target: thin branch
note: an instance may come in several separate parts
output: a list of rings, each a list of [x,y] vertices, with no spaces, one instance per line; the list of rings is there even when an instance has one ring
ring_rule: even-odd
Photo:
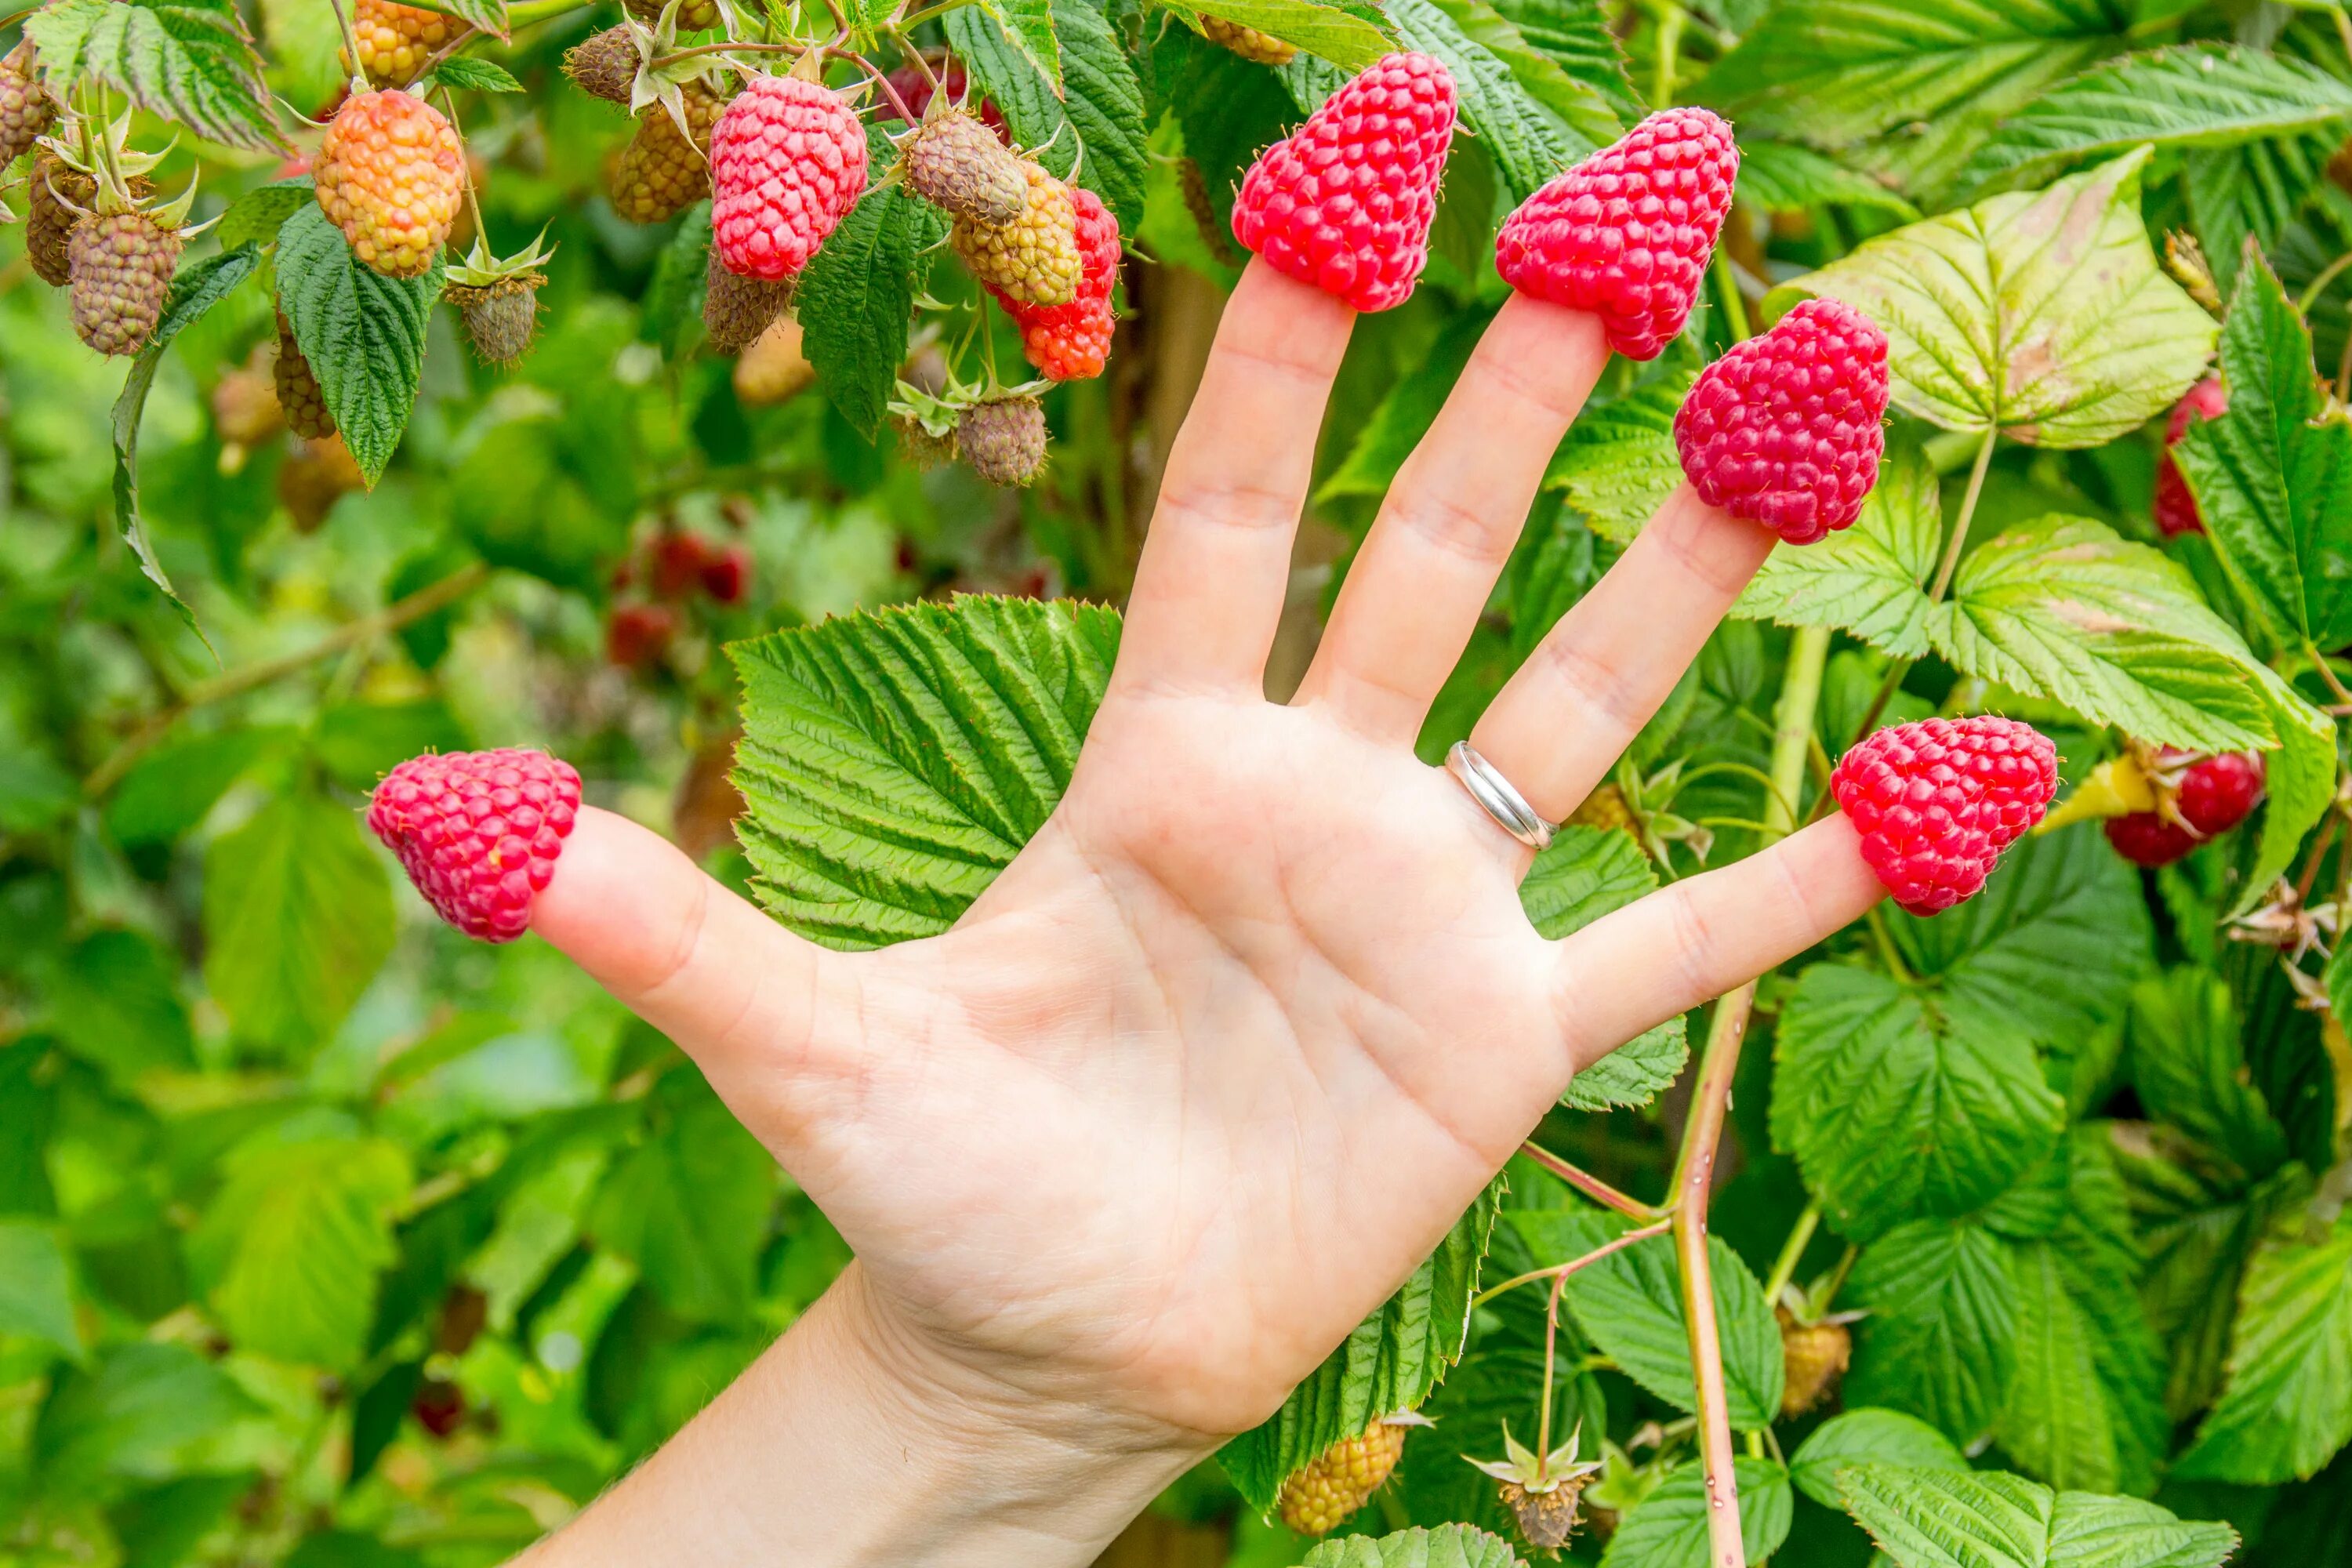
[[[1953,530],[1929,595],[1931,603],[1941,601],[1949,586],[1967,540],[1998,439],[1998,429],[1989,426],[1979,448]]]
[[[1804,1252],[1817,1230],[1821,1212],[1817,1203],[1809,1203],[1793,1226],[1762,1289],[1768,1305],[1777,1303],[1783,1289],[1791,1281]]]
[[[1478,1293],[1471,1303],[1474,1309],[1509,1290],[1540,1279],[1562,1279],[1631,1246],[1666,1234],[1674,1222],[1670,1216],[1623,1234],[1576,1259],[1521,1274]]]
[[[2323,680],[2339,703],[2352,704],[2352,693],[2332,669],[2326,655],[2313,643],[2306,640],[2305,647],[2305,652]]]
[[[1521,1153],[1592,1200],[1632,1218],[1648,1220],[1664,1215],[1668,1211],[1633,1198],[1562,1158],[1544,1149],[1530,1140],[1521,1145]]]

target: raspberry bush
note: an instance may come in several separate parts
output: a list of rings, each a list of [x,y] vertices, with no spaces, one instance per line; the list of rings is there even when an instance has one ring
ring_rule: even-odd
[[[1276,679],[1303,669],[1316,617],[1403,460],[1500,306],[1590,310],[1618,353],[1551,466],[1510,568],[1422,741],[1434,762],[1684,478],[1785,539],[1677,691],[1527,879],[1529,917],[1553,936],[1845,803],[1899,902],[1803,958],[1589,1069],[1444,1244],[1275,1416],[1165,1495],[1106,1563],[1585,1564],[1932,1568],[2189,1568],[2352,1562],[2352,976],[2345,721],[2352,716],[2352,28],[2340,7],[1959,0],[1073,0],[807,6],[499,0],[317,6],[206,0],[47,0],[1,29],[0,357],[0,1562],[462,1568],[504,1561],[655,1447],[827,1286],[845,1246],[682,1058],[526,933],[581,797],[646,819],[816,940],[863,947],[940,931],[1067,780],[1033,737],[1084,728],[1218,300],[1253,254],[1365,310],[1332,403]],[[846,814],[888,766],[929,779],[942,748],[972,772],[1049,786],[986,822]],[[942,713],[1022,716],[910,740],[845,672],[888,670]]]

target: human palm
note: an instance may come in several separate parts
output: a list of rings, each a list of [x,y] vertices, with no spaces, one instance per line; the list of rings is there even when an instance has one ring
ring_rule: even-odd
[[[1258,265],[1244,276],[1169,471],[1130,603],[1120,658],[1065,799],[1035,837],[949,933],[868,954],[835,955],[800,941],[703,877],[659,840],[602,813],[585,813],[536,925],[695,1056],[722,1096],[841,1229],[860,1258],[852,1281],[905,1351],[945,1380],[1208,1438],[1255,1425],[1423,1258],[1583,1066],[1642,1030],[1769,966],[1857,916],[1879,893],[1839,817],[1550,942],[1531,929],[1516,893],[1531,855],[1412,743],[1491,590],[1550,453],[1607,357],[1591,318],[1518,299],[1507,307],[1382,509],[1297,698],[1273,705],[1261,688],[1322,406],[1352,319],[1339,305]],[[1680,493],[1545,642],[1484,716],[1472,740],[1546,816],[1565,816],[1605,773],[1761,560],[1771,537]]]

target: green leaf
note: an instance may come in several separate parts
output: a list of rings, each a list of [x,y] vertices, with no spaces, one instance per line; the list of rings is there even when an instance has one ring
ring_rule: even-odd
[[[495,62],[478,57],[458,55],[441,61],[424,83],[409,90],[420,96],[431,87],[493,93],[519,93],[525,90],[521,83],[503,67]]]
[[[1709,1499],[1702,1464],[1688,1459],[1673,1469],[1621,1520],[1601,1556],[1601,1568],[1681,1568],[1709,1562]],[[1748,1563],[1759,1563],[1779,1549],[1788,1536],[1794,1509],[1789,1470],[1772,1460],[1741,1455],[1735,1458],[1734,1468],[1741,1536]]]
[[[914,298],[929,274],[929,253],[947,236],[947,219],[938,209],[894,184],[871,191],[849,212],[806,267],[795,289],[797,316],[804,324],[803,348],[832,403],[858,432],[871,440],[879,427],[906,353]],[[883,133],[869,126],[869,142]]]
[[[375,1303],[378,1277],[397,1257],[391,1232],[394,1211],[407,1197],[412,1178],[406,1155],[388,1140],[360,1137],[347,1128],[314,1126],[307,1116],[249,1138],[226,1159],[226,1179],[187,1241],[192,1274],[221,1323],[241,1348],[261,1355],[341,1371],[352,1370],[361,1359]]]
[[[1673,1238],[1663,1235],[1635,1244],[1569,1275],[1562,1294],[1580,1330],[1627,1375],[1656,1395],[1686,1411],[1694,1408],[1695,1390]],[[1709,1237],[1709,1254],[1730,1421],[1742,1430],[1767,1426],[1778,1413],[1785,1373],[1779,1327],[1753,1274],[1719,1237]],[[1584,1210],[1513,1210],[1507,1217],[1527,1239],[1540,1265],[1547,1267],[1583,1257],[1634,1226],[1620,1216]]]
[[[1838,1474],[1850,1466],[1865,1463],[1886,1463],[1916,1468],[1965,1471],[1970,1468],[1968,1459],[1948,1437],[1927,1423],[1897,1411],[1866,1406],[1849,1409],[1820,1424],[1790,1458],[1790,1474],[1796,1487],[1814,1500],[1831,1508],[1842,1507]]]
[[[690,1321],[726,1323],[741,1318],[751,1309],[759,1259],[778,1187],[776,1163],[690,1068],[680,1068],[664,1078],[656,1129],[646,1142],[611,1170],[587,1222],[600,1247],[635,1265],[665,1308]]]
[[[1056,28],[1063,13],[1048,0],[981,0],[981,7],[1040,75],[1051,94],[1059,98],[1064,87],[1063,66]],[[957,37],[951,12],[949,26],[950,44],[971,69],[974,85],[987,94],[994,90],[971,57],[965,40]]]
[[[2128,1068],[2134,1088],[2149,1116],[2179,1128],[2226,1155],[2242,1173],[2256,1177],[2266,1175],[2288,1158],[2285,1135],[2252,1076],[2241,1039],[2239,1016],[2226,983],[2210,972],[2185,966],[2141,980],[2133,992],[2130,1014]]]
[[[1405,461],[1430,430],[1493,317],[1487,310],[1473,310],[1449,320],[1424,351],[1398,376],[1360,426],[1345,458],[1315,491],[1318,505],[1350,497],[1383,496]]]
[[[2207,262],[2221,292],[2233,290],[2249,238],[2265,251],[2275,245],[2325,176],[2328,161],[2343,139],[2341,131],[2330,130],[2221,149],[2189,151],[2183,157],[2184,190]]]
[[[1495,9],[1516,27],[1527,44],[1549,58],[1570,77],[1594,89],[1620,127],[1643,118],[1648,108],[1630,79],[1624,50],[1612,28],[1611,16],[1598,0],[1496,0]],[[1615,140],[1614,131],[1603,140]]]
[[[2182,1478],[2266,1486],[2314,1474],[2352,1438],[2352,1211],[2338,1212],[2329,1230],[2307,1237],[2291,1218],[2258,1247],[2243,1280],[2224,1390],[2175,1471]]]
[[[206,853],[204,883],[205,974],[208,987],[241,1036],[307,1055],[326,1041],[388,956],[396,932],[391,886],[382,861],[367,843],[356,815],[327,798],[299,793],[270,803],[241,827],[214,841]]]
[[[291,325],[297,344],[319,380],[327,407],[367,483],[373,486],[396,448],[413,409],[421,378],[431,308],[443,290],[444,261],[436,257],[432,271],[421,278],[392,279],[376,272],[353,257],[343,236],[314,203],[297,210],[279,229],[277,262],[278,303]]]
[[[1274,1417],[1227,1442],[1218,1452],[1220,1465],[1246,1500],[1261,1511],[1272,1509],[1283,1481],[1340,1439],[1359,1435],[1379,1416],[1418,1408],[1462,1353],[1488,1237],[1499,1209],[1503,1184],[1498,1176],[1391,1298],[1367,1316],[1333,1353],[1290,1394]]]
[[[2214,321],[2158,267],[2139,213],[2139,183],[2151,153],[2142,150],[2057,183],[2042,192],[2002,195],[1868,241],[1839,261],[1773,289],[1766,311],[1775,316],[1802,296],[1834,296],[1867,312],[1889,337],[1892,401],[1902,410],[1957,432],[1996,428],[2012,439],[2062,449],[2102,445],[2167,409],[2202,371],[2217,334]]]
[[[1736,191],[1738,200],[1769,212],[1796,212],[1821,206],[1851,206],[1887,212],[1907,222],[1919,218],[1919,211],[1909,200],[1873,175],[1853,170],[1826,154],[1793,141],[1742,140]]]
[[[1898,1226],[1864,1250],[1843,1300],[1869,1312],[1857,1329],[1855,1353],[1843,1394],[1851,1405],[1882,1405],[1917,1415],[1959,1443],[1974,1442],[2001,1406],[2014,1365],[2018,1312],[2010,1249],[2000,1237],[1974,1225],[1927,1219]]]
[[[149,1070],[189,1068],[194,1064],[193,1031],[178,989],[180,961],[145,935],[121,929],[102,929],[73,944],[56,978],[54,1028],[76,1055],[100,1067],[115,1083],[127,1087]]]
[[[1369,17],[1343,8],[1309,0],[1185,0],[1166,8],[1192,22],[1207,16],[1229,21],[1283,40],[1346,71],[1359,71],[1372,64],[1393,47],[1392,40]]]
[[[257,151],[279,152],[286,147],[259,58],[233,0],[59,0],[29,16],[25,31],[35,42],[45,76],[60,89],[83,80],[100,82],[125,94],[134,104],[218,143]]]
[[[224,213],[215,232],[224,253],[249,245],[265,246],[274,243],[285,221],[304,206],[315,203],[315,187],[311,177],[304,176],[270,182],[239,195]]]
[[[49,1135],[56,1120],[58,1096],[47,1069],[52,1059],[48,1040],[36,1036],[22,1037],[0,1047],[0,1214],[46,1215],[56,1213],[55,1196],[45,1163]]]
[[[205,1450],[257,1412],[252,1401],[224,1372],[183,1343],[132,1341],[103,1352],[93,1366],[61,1378],[40,1411],[32,1439],[37,1485],[45,1499],[101,1498],[124,1490],[128,1482],[164,1479],[200,1460]]]
[[[1924,591],[1936,571],[1942,530],[1938,484],[1933,469],[1915,448],[1892,454],[1853,526],[1810,546],[1776,546],[1733,608],[1732,616],[1796,626],[1828,626],[1845,630],[1895,658],[1917,658],[1928,651],[1928,621],[1937,612]]]
[[[1586,409],[1555,451],[1543,481],[1545,488],[1559,490],[1601,537],[1621,544],[1630,542],[1684,479],[1672,431],[1674,416],[1696,377],[1691,372],[1670,372],[1624,396]]]
[[[1377,1538],[1356,1536],[1324,1542],[1310,1550],[1301,1568],[1526,1568],[1508,1542],[1486,1531],[1460,1524],[1447,1524],[1433,1530],[1417,1527]]]
[[[439,0],[446,13],[505,40],[509,36],[509,19],[507,0]]]
[[[1560,61],[1528,39],[1512,20],[1486,0],[1434,0],[1434,4],[1461,31],[1503,63],[1518,89],[1556,121],[1564,132],[1570,156],[1580,156],[1615,141],[1624,129],[1617,110],[1602,89],[1571,73]]]
[[[25,1335],[53,1346],[70,1357],[80,1359],[85,1346],[75,1315],[71,1280],[66,1254],[55,1233],[45,1226],[21,1221],[0,1221],[0,1335]]]
[[[1131,235],[1141,223],[1149,153],[1142,87],[1107,16],[1083,0],[1057,0],[1052,16],[1065,46],[1061,76],[1041,72],[1029,50],[1018,47],[989,16],[1003,20],[995,6],[950,12],[944,20],[947,36],[971,74],[973,89],[994,100],[1020,145],[1041,150],[1035,155],[1056,176],[1072,177],[1097,194],[1118,220],[1122,233]]]
[[[2126,56],[2085,73],[2039,97],[2002,121],[1956,176],[1957,184],[1971,191],[2037,184],[2080,158],[2116,154],[2146,142],[2167,148],[2217,148],[2337,125],[2352,115],[2352,88],[2303,60],[2243,47],[2183,47]]]
[[[1107,683],[1119,633],[1116,612],[1076,604],[969,597],[855,615],[736,645],[730,649],[744,686],[744,737],[734,778],[748,805],[737,829],[759,878],[754,889],[764,905],[793,929],[832,946],[864,947],[944,931],[1043,823],[1066,787],[1085,732]]]
[[[1796,1156],[1808,1186],[1834,1226],[1857,1240],[1868,1242],[1909,1218],[1964,1215],[1988,1201],[2050,1152],[2063,1121],[2063,1106],[2043,1079],[2028,1035],[1994,1018],[1955,1019],[1933,999],[1875,972],[1824,963],[1806,969],[1784,1008],[1775,1042],[1776,1072],[1770,1114],[1774,1144]]]
[[[2183,1521],[2164,1509],[2136,1500],[2053,1489],[2003,1472],[1954,1472],[1865,1464],[1849,1468],[1843,1479],[1846,1507],[1898,1568],[2216,1568],[2237,1544],[2236,1533],[2223,1524]]]
[[[2253,865],[2248,868],[2235,913],[2242,913],[2271,895],[2270,889],[2293,861],[2306,834],[2318,824],[2333,801],[2336,776],[2336,728],[2333,720],[2306,701],[2287,681],[2264,666],[2257,668],[2279,745],[2265,754],[2265,799],[2262,834]]]
[[[2210,535],[2232,577],[2284,633],[2286,642],[2334,648],[2352,638],[2352,419],[2330,404],[2314,374],[2310,332],[2266,261],[2257,256],[2241,273],[2221,342],[2221,366],[2230,398],[2226,414],[2196,425],[2174,451]]]
[[[1468,133],[1480,141],[1515,206],[1591,147],[1553,111],[1538,102],[1516,79],[1512,66],[1471,30],[1487,34],[1486,18],[1501,21],[1481,0],[1389,0],[1387,9],[1407,47],[1435,57],[1445,66],[1458,89],[1460,118]]]
[[[1551,845],[1536,858],[1519,889],[1522,903],[1538,933],[1557,941],[1656,889],[1658,876],[1638,844],[1625,832],[1570,825],[1562,827]],[[1614,1105],[1644,1105],[1678,1076],[1688,1055],[1686,1020],[1679,1015],[1591,1064],[1575,1076],[1562,1098],[1564,1103],[1580,1110],[1601,1110]]]

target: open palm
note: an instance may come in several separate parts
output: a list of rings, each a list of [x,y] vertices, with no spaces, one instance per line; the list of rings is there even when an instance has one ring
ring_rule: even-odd
[[[1516,892],[1531,858],[1447,773],[1415,758],[1413,738],[1492,590],[1550,454],[1607,359],[1598,322],[1580,313],[1514,298],[1389,495],[1297,699],[1272,705],[1261,692],[1322,408],[1353,318],[1328,299],[1254,263],[1230,303],[1194,411],[1177,443],[1139,571],[1116,669],[1066,796],[1043,829],[950,932],[869,954],[839,955],[803,942],[703,876],[664,842],[606,814],[585,812],[536,926],[696,1058],[725,1100],[837,1225],[860,1258],[845,1283],[938,1375],[1209,1438],[1256,1424],[1416,1265],[1583,1066],[1649,1026],[1759,973],[1856,917],[1880,892],[1838,816],[1735,866],[1681,882],[1556,943],[1532,931]],[[1565,816],[1603,775],[1762,559],[1772,537],[1681,492],[1546,641],[1482,719],[1473,742],[1549,817]]]

